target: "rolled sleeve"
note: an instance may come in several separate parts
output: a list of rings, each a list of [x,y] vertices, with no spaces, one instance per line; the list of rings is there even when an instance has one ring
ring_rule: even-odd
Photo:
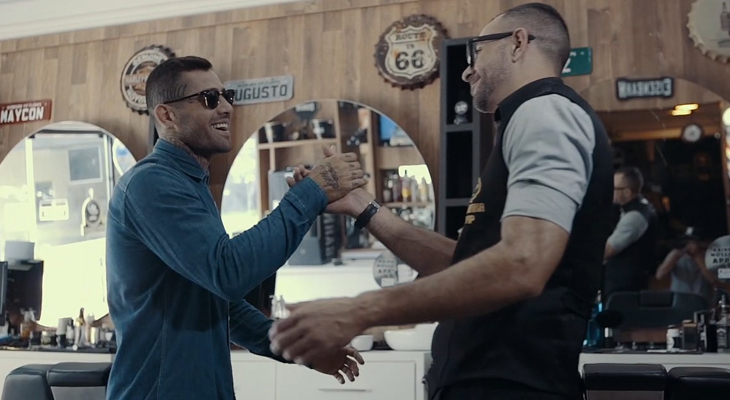
[[[622,216],[614,231],[608,239],[608,243],[618,254],[624,250],[630,245],[638,240],[645,232],[648,228],[648,221],[639,211],[629,211]]]
[[[518,108],[505,130],[503,142],[503,154],[509,171],[507,200],[502,217],[523,216],[550,221],[570,233],[575,215],[582,204],[592,172],[592,155],[595,144],[595,133],[593,123],[586,111],[563,96],[557,95],[546,95],[529,100]]]

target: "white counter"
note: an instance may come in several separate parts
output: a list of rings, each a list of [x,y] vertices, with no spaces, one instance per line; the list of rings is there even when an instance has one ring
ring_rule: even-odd
[[[362,375],[354,382],[348,382],[341,386],[334,377],[325,375],[302,366],[282,363],[244,351],[231,351],[231,358],[235,390],[239,399],[272,400],[332,400],[341,399],[343,395],[353,399],[374,400],[425,400],[426,394],[422,381],[431,363],[430,352],[373,351],[361,352],[366,364],[360,366]],[[53,364],[61,362],[111,362],[114,356],[110,354],[92,354],[77,352],[52,352],[13,350],[0,350],[0,394],[6,376],[14,369],[27,364]]]
[[[684,366],[688,367],[692,366],[715,367],[730,369],[730,353],[715,353],[693,354],[671,353],[582,353],[579,362],[579,369],[581,372],[585,363],[620,363],[635,364],[639,363],[652,364],[661,364],[668,370],[674,367],[680,366]]]
[[[239,399],[274,400],[336,400],[344,397],[361,400],[426,400],[426,394],[423,379],[431,365],[430,351],[370,351],[361,353],[365,361],[361,368],[361,376],[355,381],[341,385],[333,378],[297,365],[285,364],[244,351],[231,351],[235,390]],[[724,353],[691,354],[639,353],[617,354],[584,353],[580,357],[579,370],[587,363],[654,363],[664,365],[667,370],[677,366],[701,366],[718,367],[730,369],[730,354]],[[112,354],[91,354],[85,353],[0,350],[0,394],[5,377],[15,368],[28,364],[54,364],[60,362],[112,362]]]

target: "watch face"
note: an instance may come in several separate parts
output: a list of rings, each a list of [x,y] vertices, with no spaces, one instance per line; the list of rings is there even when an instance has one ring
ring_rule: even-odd
[[[683,130],[682,135],[682,139],[688,142],[695,142],[699,140],[702,136],[703,132],[701,126],[694,124],[686,126]]]

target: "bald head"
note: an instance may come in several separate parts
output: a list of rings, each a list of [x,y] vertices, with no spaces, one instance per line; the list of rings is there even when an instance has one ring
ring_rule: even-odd
[[[551,6],[540,3],[528,3],[512,8],[494,19],[504,31],[512,31],[522,27],[534,36],[533,45],[538,48],[559,76],[569,57],[571,45],[567,26],[561,15]]]

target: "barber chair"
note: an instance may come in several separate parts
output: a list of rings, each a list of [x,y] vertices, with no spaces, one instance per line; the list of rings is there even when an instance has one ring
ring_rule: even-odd
[[[584,364],[583,371],[584,388],[587,400],[663,400],[666,383],[667,372],[663,365],[647,364],[629,364],[597,363],[595,364]]]
[[[730,370],[721,368],[705,367],[673,367],[668,374],[668,380],[665,400],[727,400],[730,396]]]
[[[669,325],[680,324],[684,320],[693,319],[695,312],[705,310],[711,307],[703,296],[687,293],[682,293],[663,290],[647,290],[638,292],[618,292],[611,295],[607,301],[605,309],[619,311],[622,315],[622,323],[616,328],[624,330],[660,328],[666,329]]]
[[[108,380],[111,367],[111,363],[96,363],[66,362],[53,365],[27,365],[14,369],[5,379],[1,400],[104,400]]]

